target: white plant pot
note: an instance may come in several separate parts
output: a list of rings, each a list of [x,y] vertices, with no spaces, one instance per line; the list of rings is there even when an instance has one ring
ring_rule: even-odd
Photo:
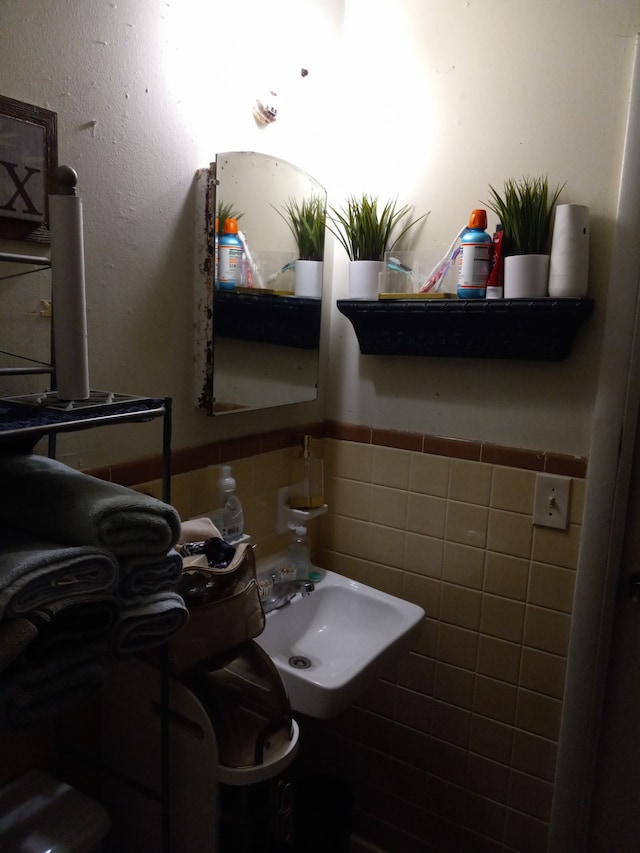
[[[547,297],[549,272],[549,255],[542,254],[506,256],[504,260],[504,298],[538,298]]]
[[[349,298],[354,299],[378,300],[379,276],[383,269],[383,261],[377,261],[360,260],[349,262]]]
[[[586,295],[588,283],[589,237],[589,208],[583,205],[571,204],[563,204],[556,207],[550,262],[548,293],[553,297],[581,297]]]
[[[295,260],[295,277],[294,292],[295,296],[313,298],[322,298],[323,272],[323,262],[315,260]]]

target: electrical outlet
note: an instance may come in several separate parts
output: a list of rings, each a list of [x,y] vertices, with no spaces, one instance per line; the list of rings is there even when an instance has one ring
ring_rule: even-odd
[[[538,473],[536,479],[534,506],[533,524],[560,529],[566,529],[568,524],[568,518],[571,482],[571,478],[564,476]]]

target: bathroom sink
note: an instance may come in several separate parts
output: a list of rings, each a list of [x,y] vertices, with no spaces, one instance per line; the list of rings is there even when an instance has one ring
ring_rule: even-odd
[[[344,710],[379,676],[387,665],[409,649],[425,612],[418,606],[327,570],[325,576],[308,596],[297,595],[286,605],[267,614],[265,630],[255,640],[270,656],[283,678],[293,710],[317,718],[330,718]]]

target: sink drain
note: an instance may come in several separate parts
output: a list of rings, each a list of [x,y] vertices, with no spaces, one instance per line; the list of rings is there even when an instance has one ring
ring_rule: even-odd
[[[298,655],[290,657],[288,662],[290,666],[296,669],[305,669],[309,668],[313,665],[308,657]]]

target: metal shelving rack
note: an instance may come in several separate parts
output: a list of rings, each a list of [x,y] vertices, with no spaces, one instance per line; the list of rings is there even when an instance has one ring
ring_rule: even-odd
[[[171,455],[172,397],[151,398],[91,390],[89,400],[77,401],[58,401],[55,390],[39,394],[0,398],[0,452],[19,443],[32,447],[41,437],[48,437],[48,455],[55,458],[57,434],[116,424],[148,422],[163,417],[162,454],[162,500],[170,504],[171,490]],[[169,682],[167,650],[165,645],[159,670],[161,707],[160,745],[161,757],[162,842],[164,853],[169,853],[170,843],[169,696]],[[0,252],[0,262],[35,266],[35,269],[0,277],[0,281],[50,268],[50,258]],[[34,374],[51,375],[51,389],[55,389],[55,366],[52,347],[51,363],[28,367],[0,368],[0,375],[25,375]],[[10,354],[27,361],[32,360],[16,354]]]

